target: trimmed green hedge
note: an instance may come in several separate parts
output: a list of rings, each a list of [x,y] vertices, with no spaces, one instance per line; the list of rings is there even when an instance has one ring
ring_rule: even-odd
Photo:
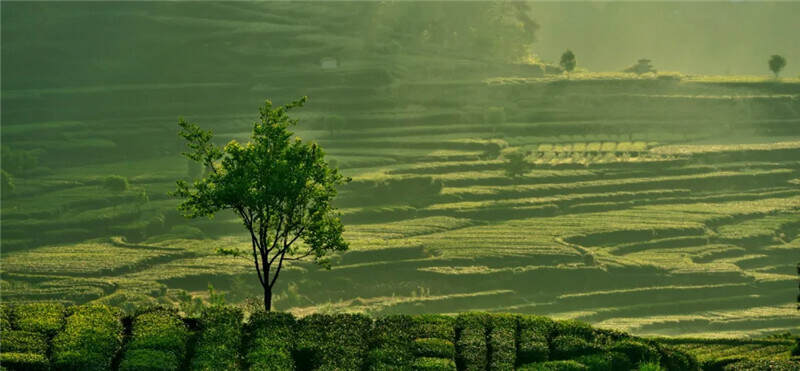
[[[578,362],[571,360],[562,360],[560,361],[551,361],[528,364],[522,366],[516,369],[519,371],[589,371],[588,367]]]
[[[626,355],[629,359],[635,363],[647,363],[649,362],[658,363],[661,357],[657,349],[654,347],[645,343],[633,340],[624,340],[612,345],[609,349],[614,352],[618,352]]]
[[[191,365],[191,370],[239,370],[239,364],[237,355],[241,345],[242,324],[243,314],[241,309],[233,307],[208,307],[203,310],[200,321],[201,327],[201,333],[196,345],[193,359]]]
[[[13,330],[4,330],[2,333],[2,344],[0,344],[3,353],[30,353],[46,355],[48,350],[48,337],[44,334],[36,332]]]
[[[551,343],[551,358],[558,360],[567,360],[582,356],[603,352],[603,349],[597,345],[577,336],[571,335],[562,335],[554,338]]]
[[[49,362],[45,355],[41,354],[31,353],[3,352],[0,356],[0,365],[6,369],[10,370],[29,371],[40,371],[49,370],[50,366]]]
[[[355,370],[364,367],[363,362],[369,346],[368,338],[372,325],[372,319],[362,314],[341,314],[327,315],[313,314],[297,321],[296,334],[297,341],[295,350],[296,354],[295,359],[299,369],[337,370],[350,369]]]
[[[723,371],[760,371],[764,370],[777,371],[796,371],[800,370],[800,365],[797,361],[787,360],[749,360],[730,364],[724,367]]]
[[[598,371],[602,371],[606,370],[610,371],[617,370],[629,370],[633,369],[635,364],[632,362],[623,354],[615,352],[608,352],[604,353],[581,356],[574,360],[586,366],[589,370]]]
[[[457,337],[456,346],[457,354],[456,361],[459,370],[485,370],[488,360],[488,348],[486,340],[487,327],[489,320],[489,314],[483,313],[468,313],[459,315],[456,319],[456,329]]]
[[[489,361],[488,366],[489,370],[513,370],[516,362],[517,354],[517,348],[516,343],[518,320],[517,316],[506,314],[491,315],[490,324],[491,328],[489,334],[488,339]]]
[[[65,308],[63,304],[57,303],[46,303],[31,303],[15,305],[13,311],[13,315],[15,326],[18,330],[43,333],[52,336],[64,327]]]
[[[12,308],[5,304],[0,303],[0,331],[12,330]]]
[[[424,338],[414,340],[413,354],[418,357],[423,357],[444,358],[453,359],[455,355],[455,346],[451,341],[437,338]]]
[[[186,326],[178,315],[176,311],[163,308],[153,308],[141,312],[134,319],[132,325],[132,334],[130,340],[127,345],[126,358],[128,353],[133,350],[148,349],[172,353],[178,360],[182,360],[186,352],[187,343],[189,336],[189,332]]]
[[[455,362],[451,359],[440,358],[426,357],[420,357],[415,360],[411,368],[416,371],[455,371],[457,370]]]
[[[250,370],[281,370],[294,369],[295,365],[292,355],[294,348],[294,329],[296,322],[293,316],[289,313],[267,312],[258,312],[253,314],[245,328],[245,362]]]
[[[552,336],[555,326],[555,322],[547,317],[535,316],[520,316],[518,320],[519,324],[519,331],[517,361],[518,364],[526,364],[538,362],[543,362],[549,359],[550,350],[548,341]]]
[[[177,370],[180,365],[180,361],[173,352],[167,351],[161,351],[154,349],[131,349],[125,353],[125,358],[120,362],[119,371],[166,371]]]
[[[53,350],[53,365],[55,369],[68,371],[73,370],[87,371],[94,370],[106,370],[110,368],[112,359],[122,344],[123,325],[120,320],[120,310],[103,305],[86,305],[71,308],[71,314],[66,319],[64,330],[55,337],[52,342]]]
[[[414,361],[414,357],[412,353],[412,344],[416,337],[416,333],[417,321],[415,317],[408,315],[392,315],[385,317],[376,319],[370,337],[370,347],[366,359],[366,365],[368,370],[402,369],[409,369]]]

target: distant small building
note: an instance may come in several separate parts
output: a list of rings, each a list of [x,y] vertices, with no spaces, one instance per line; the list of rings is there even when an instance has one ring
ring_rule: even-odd
[[[334,69],[338,68],[339,64],[337,59],[332,57],[323,57],[320,62],[321,68],[326,70],[330,69]]]

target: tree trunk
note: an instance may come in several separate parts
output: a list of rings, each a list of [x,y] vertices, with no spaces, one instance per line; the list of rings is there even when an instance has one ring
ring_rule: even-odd
[[[265,284],[264,289],[264,305],[266,313],[271,311],[271,299],[272,291],[270,286]]]

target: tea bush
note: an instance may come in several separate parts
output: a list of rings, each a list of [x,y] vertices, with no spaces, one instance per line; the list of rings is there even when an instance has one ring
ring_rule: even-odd
[[[488,338],[489,360],[488,368],[491,370],[513,370],[516,362],[517,351],[516,346],[516,338],[518,321],[517,316],[505,314],[491,315],[490,326],[490,330]]]
[[[112,359],[122,344],[123,326],[120,320],[121,311],[102,305],[86,305],[73,308],[69,311],[71,315],[66,318],[64,329],[52,340],[53,354],[53,365],[55,369],[62,370],[100,371],[110,369]]]
[[[487,364],[488,350],[486,340],[486,332],[489,319],[489,315],[484,313],[466,313],[458,316],[456,320],[456,329],[457,337],[456,348],[457,354],[456,361],[460,370],[484,370]]]
[[[4,330],[2,333],[2,353],[30,353],[46,355],[48,350],[48,337],[44,334],[35,332],[14,330]]]
[[[586,371],[590,369],[588,367],[578,362],[570,360],[563,360],[561,361],[551,361],[527,364],[516,369],[519,371]]]
[[[451,359],[439,358],[424,357],[420,357],[415,360],[411,368],[416,371],[453,371],[457,370],[455,362]]]
[[[658,363],[661,357],[658,351],[653,346],[636,341],[630,340],[625,340],[615,344],[610,347],[610,351],[618,352],[624,354],[632,361],[638,363],[646,363],[650,362],[654,363]]]
[[[294,317],[290,313],[267,312],[258,312],[253,314],[245,328],[245,362],[250,370],[273,370],[294,369],[295,365],[292,355],[294,348],[294,328],[296,324]]]
[[[201,333],[195,348],[195,355],[190,367],[194,370],[239,370],[237,353],[241,345],[242,324],[243,314],[239,308],[231,307],[214,306],[203,309],[200,321],[201,327]]]
[[[188,330],[176,311],[162,308],[153,308],[140,313],[134,319],[132,325],[132,333],[131,338],[126,347],[128,352],[139,349],[149,349],[172,353],[178,359],[182,359],[185,354],[189,334]]]
[[[0,354],[0,364],[4,369],[13,370],[38,371],[45,371],[50,369],[49,361],[44,354],[28,353],[4,352]]]
[[[57,303],[27,303],[14,306],[13,315],[16,327],[21,330],[26,331],[43,333],[52,336],[63,327],[65,310],[63,304]]]
[[[574,358],[585,355],[589,355],[602,352],[602,348],[579,337],[572,335],[560,335],[552,340],[552,352],[551,357],[555,359],[561,359],[561,360]]]
[[[348,369],[361,369],[363,365],[363,360],[368,348],[368,336],[373,322],[368,316],[357,314],[343,314],[327,315],[313,314],[297,321],[296,346],[296,354],[297,367],[302,369],[317,368],[323,370]]]
[[[414,341],[413,354],[418,357],[425,357],[444,358],[453,359],[455,355],[455,346],[451,341],[443,339],[433,338],[419,338]]]
[[[133,349],[126,352],[124,359],[120,362],[119,371],[162,371],[177,370],[181,363],[174,353],[167,351],[161,351],[153,349]]]

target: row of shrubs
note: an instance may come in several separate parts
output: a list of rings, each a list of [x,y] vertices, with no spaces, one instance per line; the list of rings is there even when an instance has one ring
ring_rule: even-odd
[[[131,336],[125,347],[124,356],[119,366],[119,371],[152,370],[177,370],[185,356],[190,332],[176,310],[154,307],[140,312],[133,318]]]
[[[4,368],[36,371],[49,369],[49,350],[50,339],[63,328],[66,309],[63,305],[56,303],[31,303],[12,306],[0,305],[0,331],[2,331],[2,340],[0,358],[0,364]]]
[[[555,321],[545,317],[524,315],[484,313],[467,313],[456,316],[438,315],[395,315],[374,319],[360,314],[312,315],[298,319],[286,312],[254,313],[245,324],[241,309],[230,307],[213,307],[204,309],[199,320],[183,320],[175,310],[159,307],[144,309],[123,320],[119,311],[102,305],[90,305],[66,308],[59,304],[25,304],[12,307],[0,306],[0,327],[2,334],[2,370],[108,370],[116,367],[115,355],[120,354],[118,370],[240,370],[493,370],[630,370],[638,367],[671,370],[699,370],[700,366],[693,357],[657,342],[634,337],[618,331],[596,329],[579,321]],[[196,324],[198,330],[193,355],[188,352],[192,332],[187,324]],[[124,322],[129,319],[131,331],[123,348]],[[726,369],[747,369],[744,363],[719,365]]]

